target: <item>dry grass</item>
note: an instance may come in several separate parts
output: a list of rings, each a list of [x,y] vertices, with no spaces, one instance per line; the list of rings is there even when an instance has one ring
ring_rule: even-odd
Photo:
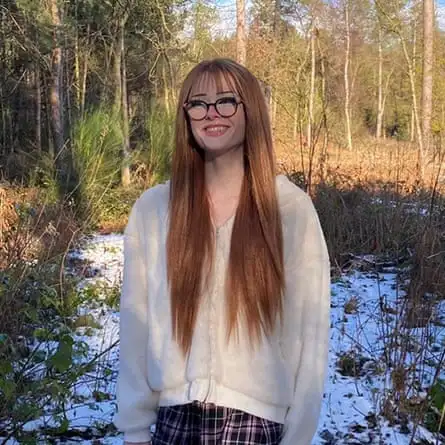
[[[338,185],[344,188],[350,188],[359,185],[376,190],[389,189],[402,195],[414,193],[420,186],[417,175],[417,150],[413,143],[388,140],[377,141],[374,137],[360,141],[356,141],[352,152],[338,146],[328,144],[325,169],[325,182]],[[276,152],[279,165],[282,171],[296,171],[303,172],[307,176],[310,163],[310,154],[306,145],[278,142],[276,146]],[[427,188],[432,188],[439,177],[439,188],[445,188],[445,167],[436,159],[433,163],[432,159],[426,163],[423,185]],[[318,143],[312,158],[314,183],[320,182],[321,176],[320,168],[321,152],[321,143]]]
[[[409,294],[412,301],[427,292],[445,298],[445,172],[444,151],[436,150],[435,159],[431,156],[425,167],[423,181],[419,181],[417,174],[417,152],[414,144],[394,141],[379,141],[371,139],[356,142],[354,152],[328,145],[324,178],[320,166],[320,142],[312,156],[312,165],[310,170],[310,155],[305,145],[293,147],[289,144],[278,144],[277,156],[281,170],[311,194],[319,214],[333,262],[341,268],[345,267],[351,255],[373,253],[379,255],[388,255],[400,262],[408,260],[412,264]]]
[[[15,337],[25,334],[24,316],[29,317],[23,309],[29,304],[38,307],[43,296],[42,289],[59,289],[62,296],[64,260],[68,251],[76,240],[81,231],[70,206],[48,201],[38,189],[28,189],[3,185],[0,195],[1,222],[0,253],[0,324],[2,333]]]
[[[27,189],[4,185],[0,190],[0,270],[10,267],[14,264],[25,261],[45,261],[64,252],[80,232],[80,228],[74,214],[74,210],[65,203],[57,203],[51,202],[37,189]]]

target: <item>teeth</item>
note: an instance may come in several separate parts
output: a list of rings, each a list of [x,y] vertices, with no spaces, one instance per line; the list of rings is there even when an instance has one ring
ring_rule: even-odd
[[[214,133],[224,131],[224,130],[226,127],[219,126],[221,127],[210,127],[206,128],[206,131],[209,132],[216,132]]]

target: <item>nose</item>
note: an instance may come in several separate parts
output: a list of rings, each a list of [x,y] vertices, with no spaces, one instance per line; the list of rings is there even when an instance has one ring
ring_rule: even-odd
[[[216,106],[214,105],[209,105],[206,118],[207,117],[209,119],[214,119],[218,117],[219,117],[219,115],[216,110]]]

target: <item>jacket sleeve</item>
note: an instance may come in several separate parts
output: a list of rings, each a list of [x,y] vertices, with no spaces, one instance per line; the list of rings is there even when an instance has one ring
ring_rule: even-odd
[[[293,399],[285,420],[284,435],[280,445],[309,445],[317,429],[323,395],[328,357],[330,318],[330,268],[328,252],[317,214],[310,198],[306,195],[299,210],[302,214],[297,217],[300,222],[295,226],[298,233],[292,234],[294,241],[293,245],[295,261],[290,259],[290,268],[286,268],[285,317],[283,336],[284,353],[287,358],[295,379]]]
[[[148,442],[151,438],[150,427],[156,420],[156,411],[158,403],[158,394],[152,391],[148,382],[147,373],[148,315],[147,266],[144,249],[144,235],[139,208],[141,204],[140,198],[132,209],[124,235],[124,262],[122,290],[120,304],[120,338],[119,371],[117,386],[117,400],[118,410],[114,422],[117,428],[124,433],[124,440],[130,442]]]

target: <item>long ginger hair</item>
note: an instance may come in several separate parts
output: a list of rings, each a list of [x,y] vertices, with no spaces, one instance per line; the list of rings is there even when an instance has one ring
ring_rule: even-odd
[[[204,153],[194,139],[183,104],[187,102],[192,88],[204,75],[211,75],[219,85],[223,78],[242,99],[246,122],[244,153],[245,173],[233,227],[225,287],[227,315],[227,341],[238,332],[239,322],[244,322],[255,344],[260,342],[262,335],[270,335],[274,331],[277,321],[281,320],[283,308],[282,297],[284,285],[283,240],[281,221],[275,183],[276,170],[270,123],[266,102],[258,80],[244,67],[229,59],[217,59],[199,63],[187,76],[180,92],[176,118],[175,141],[170,188],[169,217],[169,229],[167,239],[167,275],[170,289],[173,335],[185,356],[190,351],[192,339],[202,293],[206,288],[212,267],[215,240],[210,211],[210,202],[206,191],[204,161]]]

